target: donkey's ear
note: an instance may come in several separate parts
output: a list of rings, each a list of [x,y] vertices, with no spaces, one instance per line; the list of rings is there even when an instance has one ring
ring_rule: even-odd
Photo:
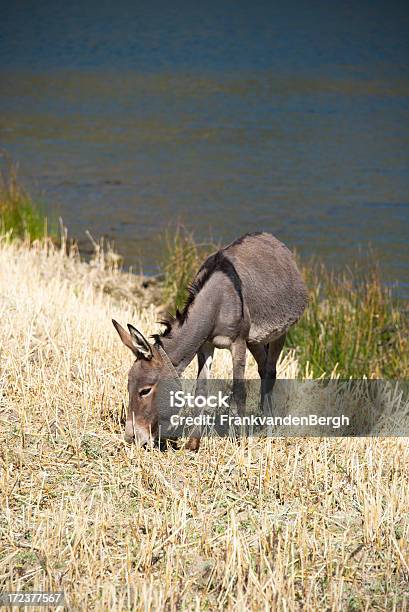
[[[124,345],[128,347],[134,354],[138,358],[152,359],[152,355],[151,348],[144,337],[132,326],[128,324],[129,334],[116,320],[111,320],[120,337]],[[143,347],[137,338],[134,332],[143,340]]]
[[[135,355],[136,356],[138,356],[137,348],[136,347],[131,336],[118,322],[113,319],[112,318],[112,322],[120,337],[124,345],[128,347]]]
[[[142,333],[138,331],[135,327],[128,323],[129,334],[130,333],[133,343],[137,350],[143,358],[149,360],[153,358],[152,350],[151,346]]]

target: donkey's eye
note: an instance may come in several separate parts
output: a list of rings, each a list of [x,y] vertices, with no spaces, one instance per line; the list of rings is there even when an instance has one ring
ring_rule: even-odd
[[[151,392],[153,387],[146,387],[139,390],[139,395],[142,397],[146,397]]]

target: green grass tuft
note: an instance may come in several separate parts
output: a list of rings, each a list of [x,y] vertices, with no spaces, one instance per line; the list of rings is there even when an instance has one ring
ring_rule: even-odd
[[[165,234],[164,242],[165,244],[165,252],[162,264],[162,272],[164,277],[163,286],[163,292],[164,302],[173,314],[178,309],[182,309],[187,297],[187,288],[192,281],[200,266],[208,255],[217,249],[216,244],[211,242],[198,244],[195,240],[193,233],[189,232],[185,227],[178,225],[175,230],[168,230]]]
[[[0,176],[0,234],[9,234],[11,238],[29,239],[29,241],[40,240],[46,237],[52,237],[56,235],[55,228],[49,226],[48,219],[44,214],[40,205],[32,201],[30,197],[19,184],[17,178],[17,172],[16,168],[7,157],[3,155],[7,163]]]
[[[300,363],[304,366],[309,362],[315,375],[331,372],[336,367],[340,377],[360,378],[364,376],[371,378],[406,378],[409,372],[409,314],[397,300],[393,298],[391,292],[381,281],[379,270],[376,262],[369,260],[363,271],[356,268],[336,273],[329,271],[323,264],[311,263],[301,267],[309,289],[309,304],[302,318],[290,331],[288,335],[287,346],[296,347]]]

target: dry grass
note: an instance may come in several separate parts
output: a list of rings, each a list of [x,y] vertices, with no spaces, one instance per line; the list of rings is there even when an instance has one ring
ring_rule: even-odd
[[[205,440],[198,454],[172,450],[164,452],[127,447],[122,440],[121,407],[126,391],[126,373],[131,361],[111,325],[111,316],[123,322],[131,321],[152,333],[156,316],[154,309],[138,310],[133,302],[101,291],[101,270],[95,271],[47,245],[30,249],[3,241],[0,245],[0,489],[0,590],[64,590],[70,610],[215,610],[224,608],[232,610],[404,610],[408,608],[409,456],[406,439],[345,439]],[[281,364],[280,376],[294,377],[299,366],[290,352]],[[227,375],[228,357],[218,352],[215,375]],[[120,272],[110,270],[111,281]],[[256,374],[252,363],[248,375]]]

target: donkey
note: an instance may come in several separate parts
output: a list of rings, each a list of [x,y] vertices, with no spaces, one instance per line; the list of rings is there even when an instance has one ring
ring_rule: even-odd
[[[255,358],[262,383],[262,395],[271,392],[276,378],[276,364],[284,344],[287,330],[300,318],[307,304],[307,290],[291,253],[284,244],[268,233],[258,232],[243,236],[208,257],[200,268],[189,289],[188,298],[183,310],[164,322],[166,328],[162,334],[153,336],[153,345],[134,327],[128,323],[128,332],[117,321],[113,323],[122,341],[137,357],[130,370],[128,380],[129,402],[125,432],[125,441],[144,444],[157,435],[158,425],[158,413],[155,404],[156,387],[162,378],[177,378],[197,354],[198,361],[198,380],[208,379],[210,375],[214,348],[231,350],[233,366],[233,398],[239,407],[245,402],[244,378],[247,347]],[[186,447],[192,450],[199,449],[200,437],[195,435],[188,440]]]

